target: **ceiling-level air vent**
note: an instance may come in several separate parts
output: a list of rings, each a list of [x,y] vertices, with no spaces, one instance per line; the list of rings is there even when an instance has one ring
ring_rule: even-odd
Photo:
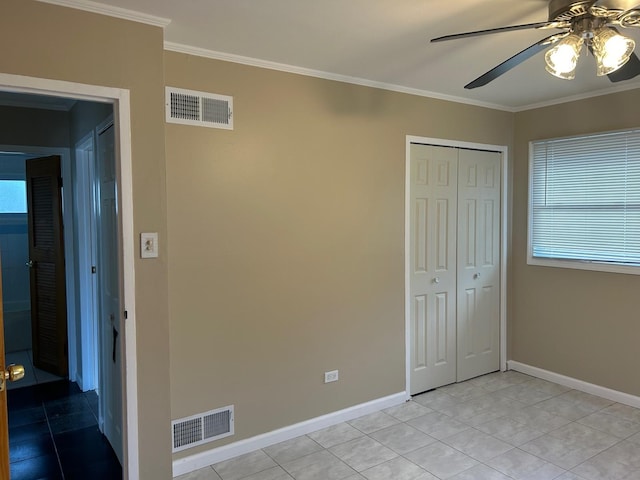
[[[175,88],[173,87],[166,87],[166,121],[170,123],[176,123],[189,125],[204,126],[214,128],[233,129],[233,97],[222,95]]]
[[[179,451],[216,440],[229,436],[234,434],[234,406],[228,406],[223,408],[214,410],[201,414],[172,421],[172,430],[173,452]]]

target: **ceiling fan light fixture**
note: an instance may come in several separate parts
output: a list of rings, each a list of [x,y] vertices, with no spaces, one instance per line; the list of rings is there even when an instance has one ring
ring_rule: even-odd
[[[635,48],[635,41],[621,35],[609,28],[601,28],[594,34],[593,41],[593,49],[597,64],[597,76],[607,75],[621,68],[629,59]]]
[[[546,70],[556,77],[569,80],[575,78],[575,71],[582,47],[584,43],[584,39],[580,36],[575,34],[570,34],[559,42],[553,47],[548,50],[545,55]]]

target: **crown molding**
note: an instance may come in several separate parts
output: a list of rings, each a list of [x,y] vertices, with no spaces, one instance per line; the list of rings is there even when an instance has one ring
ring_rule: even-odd
[[[585,93],[522,106],[508,106],[487,102],[477,101],[466,98],[449,95],[382,82],[290,65],[260,59],[206,49],[173,42],[164,41],[164,50],[218,60],[301,75],[336,81],[413,95],[458,103],[514,113],[557,105],[640,88],[639,84],[616,86],[608,89]],[[171,19],[147,14],[119,7],[107,5],[89,0],[36,0],[40,2],[86,11],[159,27],[164,28],[171,24]]]
[[[434,92],[381,82],[311,69],[249,57],[206,49],[172,42],[164,41],[164,50],[234,63],[318,78],[385,90],[458,103],[504,111],[513,112],[513,108],[500,105],[470,100],[464,98],[441,94]]]
[[[640,88],[640,84],[634,83],[635,84],[617,86],[611,87],[607,89],[584,93],[538,103],[518,107],[514,109],[515,113],[547,107],[577,101],[598,97],[626,91],[638,89]]]
[[[37,0],[41,2],[85,11],[109,16],[163,28],[167,26],[171,23],[171,19],[161,17],[147,14],[119,7],[107,5],[89,0]]]
[[[639,84],[616,86],[595,92],[590,92],[528,105],[512,107],[486,102],[476,101],[464,98],[392,84],[316,70],[249,57],[206,49],[172,42],[164,41],[164,50],[218,60],[301,75],[336,81],[402,93],[441,100],[515,113],[597,97],[640,88]]]

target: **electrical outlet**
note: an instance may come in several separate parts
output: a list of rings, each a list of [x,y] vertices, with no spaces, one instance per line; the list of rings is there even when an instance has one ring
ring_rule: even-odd
[[[333,371],[325,372],[324,377],[324,383],[329,383],[338,381],[339,377],[339,373],[338,369]]]

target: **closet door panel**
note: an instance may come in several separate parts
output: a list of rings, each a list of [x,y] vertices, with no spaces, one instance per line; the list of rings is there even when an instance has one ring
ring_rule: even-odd
[[[457,174],[458,150],[451,148],[412,144],[411,148],[410,221],[410,321],[411,395],[456,382],[456,284]]]
[[[457,258],[457,382],[499,370],[500,321],[499,317],[500,269],[500,173],[501,155],[497,153],[462,149],[459,154]]]

